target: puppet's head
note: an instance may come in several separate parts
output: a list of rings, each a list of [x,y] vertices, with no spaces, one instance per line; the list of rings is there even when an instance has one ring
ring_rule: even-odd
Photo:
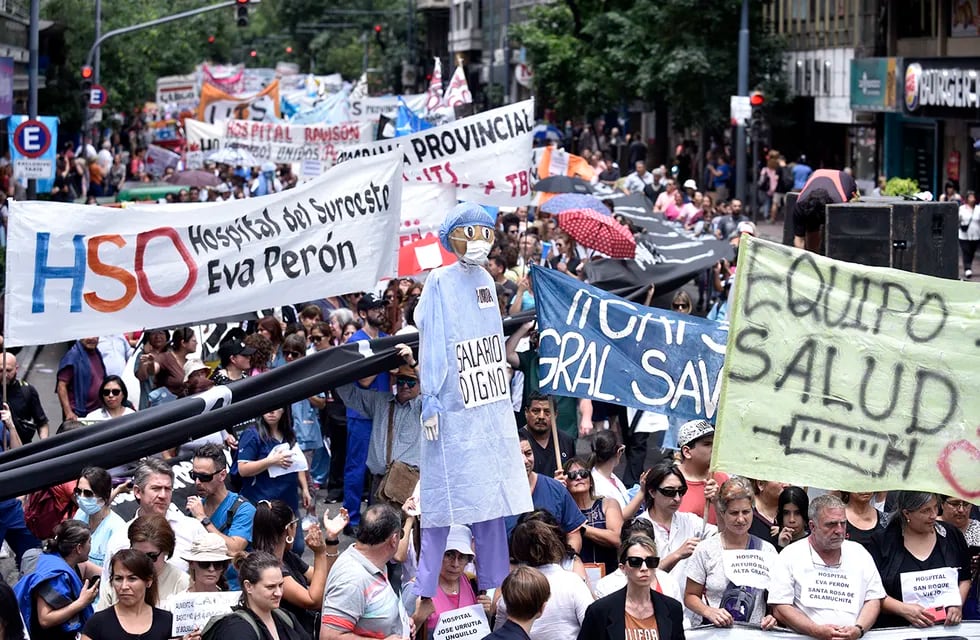
[[[454,253],[462,262],[481,266],[486,264],[495,236],[493,218],[484,208],[476,204],[463,202],[457,205],[448,215],[439,228],[439,239],[444,248]]]

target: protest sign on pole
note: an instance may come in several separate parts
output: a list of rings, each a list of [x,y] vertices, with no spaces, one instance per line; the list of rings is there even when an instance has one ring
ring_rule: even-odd
[[[197,120],[210,123],[220,122],[231,119],[239,119],[260,122],[277,122],[281,115],[279,100],[279,80],[273,82],[260,91],[252,95],[239,97],[225,92],[210,84],[204,84],[201,89],[200,100],[197,110]]]
[[[470,606],[454,609],[441,614],[432,634],[432,640],[479,640],[490,634],[491,630],[482,604],[476,604]]]
[[[516,206],[531,203],[530,170],[534,120],[533,99],[475,115],[409,135],[342,150],[337,162],[353,158],[386,153],[397,148],[405,155],[405,179],[409,182],[445,183],[456,185],[457,199],[495,206]]]
[[[636,304],[590,286],[557,271],[534,266],[531,272],[539,328],[540,388],[543,393],[599,400],[670,415],[680,420],[713,419],[716,411],[727,333],[724,326],[712,321]]]
[[[977,428],[980,398],[972,389],[980,347],[980,311],[974,284],[832,260],[818,255],[742,235],[731,322],[711,467],[725,472],[800,485],[851,491],[873,491],[899,488],[953,495],[972,501],[980,497],[980,435]]]
[[[250,151],[258,160],[278,163],[291,163],[313,160],[319,161],[328,167],[333,165],[342,149],[373,141],[374,124],[369,122],[351,122],[332,125],[296,125],[285,123],[259,122],[233,119],[226,121],[223,134],[222,146],[234,146]]]
[[[237,605],[242,595],[242,591],[217,592],[193,592],[177,594],[166,600],[165,607],[172,612],[172,627],[171,636],[177,638],[182,637],[196,630],[203,630],[209,620],[213,617],[231,612],[233,606]]]
[[[199,102],[199,79],[195,74],[159,77],[156,81],[156,102],[160,105],[172,104],[181,107],[194,108]]]
[[[380,279],[395,275],[403,167],[400,153],[337,165],[319,178],[278,194],[221,203],[189,204],[162,217],[159,205],[130,206],[123,217],[103,208],[47,202],[16,202],[12,206],[9,241],[21,248],[7,260],[6,339],[10,345],[45,344],[88,336],[114,334],[147,327],[174,326],[316,298],[372,289]]]
[[[199,169],[203,167],[208,154],[224,148],[224,126],[220,124],[215,124],[187,118],[184,121],[184,129],[186,145],[185,156],[186,165],[188,169]]]

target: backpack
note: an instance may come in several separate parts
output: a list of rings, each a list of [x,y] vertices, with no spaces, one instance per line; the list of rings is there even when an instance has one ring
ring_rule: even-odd
[[[789,166],[780,168],[778,172],[779,176],[779,181],[776,187],[776,192],[781,193],[787,193],[792,192],[795,181],[791,170]]]
[[[237,617],[246,621],[251,627],[254,632],[256,640],[263,640],[263,635],[251,614],[242,609],[234,609],[232,612],[212,617],[207,623],[201,633],[201,640],[227,640],[227,634],[223,634],[221,629],[223,621],[233,617]],[[295,628],[292,618],[288,613],[279,608],[272,610],[273,617],[278,619],[291,629]]]
[[[55,529],[69,514],[72,509],[72,501],[68,500],[66,504],[62,505],[52,486],[30,493],[24,504],[25,523],[27,527],[38,539],[43,541],[52,537]]]

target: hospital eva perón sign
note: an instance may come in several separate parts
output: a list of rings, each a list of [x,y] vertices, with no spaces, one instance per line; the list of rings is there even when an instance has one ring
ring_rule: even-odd
[[[980,58],[934,58],[904,59],[904,83],[902,92],[905,114],[922,117],[974,119],[980,116]]]

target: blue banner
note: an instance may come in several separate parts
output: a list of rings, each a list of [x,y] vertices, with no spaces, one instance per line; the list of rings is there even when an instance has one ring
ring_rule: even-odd
[[[38,118],[49,130],[51,137],[51,142],[47,150],[39,159],[50,162],[52,168],[51,177],[47,179],[36,179],[36,193],[50,193],[53,187],[56,167],[56,161],[58,149],[58,116],[39,116]],[[11,160],[15,167],[18,160],[25,158],[17,151],[13,138],[14,132],[19,125],[30,118],[25,115],[11,115],[8,124],[8,138]],[[18,177],[17,181],[25,188],[27,187],[27,179]]]
[[[409,135],[432,127],[433,126],[419,116],[407,106],[403,99],[399,97],[399,104],[395,124],[395,137],[399,137]]]
[[[673,423],[703,418],[713,422],[717,409],[728,326],[697,317],[640,305],[598,289],[557,271],[534,266],[531,271],[539,330],[540,388],[542,393],[598,400],[668,415]]]

